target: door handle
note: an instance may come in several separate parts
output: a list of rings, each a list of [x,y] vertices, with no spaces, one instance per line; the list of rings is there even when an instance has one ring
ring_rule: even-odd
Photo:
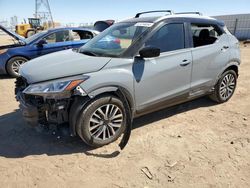
[[[192,62],[189,60],[183,60],[181,64],[180,62],[180,66],[184,66],[183,67],[188,65]]]
[[[221,50],[223,51],[224,50],[228,49],[230,47],[228,46],[223,46]]]

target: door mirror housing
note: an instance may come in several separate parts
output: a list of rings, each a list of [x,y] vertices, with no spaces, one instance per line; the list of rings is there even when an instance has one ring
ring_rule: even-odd
[[[160,56],[160,50],[159,48],[148,46],[150,47],[145,47],[139,51],[139,53],[140,57],[145,58],[151,58]]]
[[[47,44],[46,40],[43,39],[41,40],[37,43],[38,48],[39,47],[43,47],[44,44]]]

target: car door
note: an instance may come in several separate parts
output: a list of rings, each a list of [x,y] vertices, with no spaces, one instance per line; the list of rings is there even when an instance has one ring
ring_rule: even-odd
[[[71,35],[70,33],[72,40],[72,48],[79,48],[85,44],[91,39],[95,36],[94,35],[93,33],[89,31],[81,30],[73,29],[75,30],[71,30]]]
[[[135,79],[134,83],[135,89],[135,96],[138,113],[139,113],[154,107],[157,108],[177,101],[183,99],[187,97],[190,90],[190,84],[192,63],[192,59],[191,50],[188,48],[186,48],[185,39],[185,28],[183,23],[171,23],[163,26],[159,29],[146,41],[144,46],[152,46],[160,48],[161,52],[159,57],[153,58],[147,58],[135,60],[133,67],[133,71]]]
[[[41,40],[44,40],[45,42],[46,43],[41,46],[37,46],[38,54],[39,55],[43,55],[55,52],[72,48],[72,41],[70,35],[70,30],[61,30],[49,34]]]
[[[191,96],[195,96],[200,95],[205,93],[209,90],[214,86],[218,75],[225,65],[228,63],[230,55],[229,47],[229,43],[227,35],[216,25],[210,24],[206,24],[193,23],[192,22],[190,26],[193,40],[192,57],[193,55],[193,66],[191,84]]]

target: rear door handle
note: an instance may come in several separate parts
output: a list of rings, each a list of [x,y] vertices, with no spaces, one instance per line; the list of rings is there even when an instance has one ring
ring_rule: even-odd
[[[220,50],[225,50],[229,48],[229,46],[222,46],[224,47]]]
[[[180,66],[184,66],[183,67],[188,65],[192,62],[189,60],[183,60],[181,64],[180,62]]]

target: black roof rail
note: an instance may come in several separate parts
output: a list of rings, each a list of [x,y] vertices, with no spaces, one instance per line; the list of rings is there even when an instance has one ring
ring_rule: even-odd
[[[157,10],[155,11],[150,11],[138,13],[136,14],[135,18],[139,18],[140,16],[140,15],[144,14],[153,13],[162,12],[166,12],[172,15],[173,14],[175,13],[171,10]]]
[[[200,12],[180,12],[178,13],[174,13],[177,14],[197,14],[201,16],[204,15]]]

